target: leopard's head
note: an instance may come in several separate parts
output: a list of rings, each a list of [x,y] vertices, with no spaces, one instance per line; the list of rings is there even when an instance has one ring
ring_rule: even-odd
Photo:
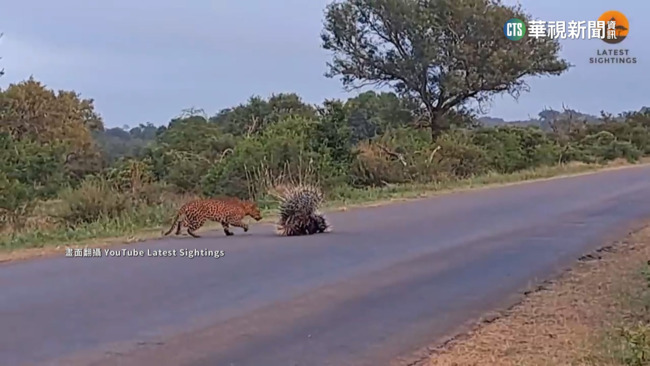
[[[260,221],[262,218],[261,212],[258,206],[255,202],[251,201],[244,201],[243,204],[247,214],[257,221]]]

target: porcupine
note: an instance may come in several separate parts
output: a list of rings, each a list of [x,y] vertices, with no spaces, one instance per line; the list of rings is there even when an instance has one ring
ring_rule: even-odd
[[[280,219],[277,225],[277,234],[285,236],[310,235],[327,231],[330,227],[323,214],[319,213],[318,210],[323,200],[323,196],[320,190],[313,185],[300,185],[288,187],[286,185],[277,191],[276,196],[280,201]]]

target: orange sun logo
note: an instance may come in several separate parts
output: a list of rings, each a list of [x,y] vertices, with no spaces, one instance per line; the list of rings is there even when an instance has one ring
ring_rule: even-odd
[[[621,42],[627,37],[629,30],[629,22],[626,16],[622,13],[618,11],[611,10],[602,14],[597,20],[605,22],[605,36],[603,39],[603,41],[609,44],[616,44]]]

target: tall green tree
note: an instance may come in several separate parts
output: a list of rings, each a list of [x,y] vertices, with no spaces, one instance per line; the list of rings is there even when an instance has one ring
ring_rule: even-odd
[[[373,91],[367,91],[345,101],[345,107],[348,112],[348,122],[351,129],[352,139],[353,143],[363,140],[369,139],[382,134],[389,128],[399,127],[409,125],[414,121],[414,113],[417,109],[417,105],[415,105],[409,100],[402,98],[391,92],[377,93]]]
[[[65,146],[56,142],[45,144],[25,139],[19,140],[12,137],[9,133],[0,132],[0,228],[8,223],[13,229],[20,229],[26,216],[32,209],[37,200],[42,199],[52,198],[66,181],[64,171],[64,158]]]
[[[152,144],[147,145],[142,154],[151,162],[153,172],[156,178],[165,180],[183,191],[191,191],[198,187],[201,178],[207,169],[216,164],[235,146],[235,138],[232,134],[224,133],[217,124],[210,122],[203,116],[197,115],[194,110],[191,113],[171,120],[168,127],[159,133]]]
[[[291,117],[298,117],[310,119],[315,118],[316,114],[316,109],[312,106],[304,102],[301,97],[294,93],[280,93],[269,96],[268,100],[257,96],[250,97],[246,104],[241,104],[233,108],[223,109],[209,120],[215,123],[225,132],[238,136],[252,136],[260,133],[270,125],[276,123],[281,120]]]
[[[323,103],[323,107],[319,109],[319,122],[316,127],[315,136],[315,141],[319,146],[315,147],[315,151],[320,148],[331,157],[339,166],[343,171],[347,171],[352,162],[354,157],[352,153],[352,131],[348,123],[348,118],[343,102],[339,100],[327,100]]]
[[[61,90],[55,92],[32,78],[18,83],[9,85],[5,90],[0,91],[0,133],[6,133],[15,139],[33,141],[43,144],[61,144],[67,147],[66,151],[65,168],[70,174],[78,179],[85,174],[98,171],[101,167],[101,157],[99,149],[93,137],[93,133],[103,131],[104,127],[102,119],[99,114],[95,112],[93,99],[83,99],[76,92]]]
[[[507,19],[517,18],[527,21],[531,18],[518,6],[507,6],[496,0],[344,0],[333,2],[327,6],[321,45],[334,56],[328,64],[327,77],[341,77],[343,85],[349,90],[369,86],[389,86],[403,96],[417,101],[421,107],[421,119],[435,137],[450,126],[449,118],[444,118],[451,112],[471,111],[467,103],[472,100],[483,102],[498,93],[507,92],[516,97],[528,88],[524,80],[526,76],[558,75],[567,70],[569,64],[558,56],[560,46],[558,42],[549,38],[525,37],[518,41],[509,41],[502,32]]]

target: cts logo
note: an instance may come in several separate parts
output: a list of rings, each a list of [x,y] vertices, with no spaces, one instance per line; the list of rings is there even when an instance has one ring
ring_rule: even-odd
[[[516,18],[512,18],[505,23],[503,31],[505,35],[508,39],[513,41],[517,41],[523,38],[526,32],[526,28],[525,23],[521,20]]]

